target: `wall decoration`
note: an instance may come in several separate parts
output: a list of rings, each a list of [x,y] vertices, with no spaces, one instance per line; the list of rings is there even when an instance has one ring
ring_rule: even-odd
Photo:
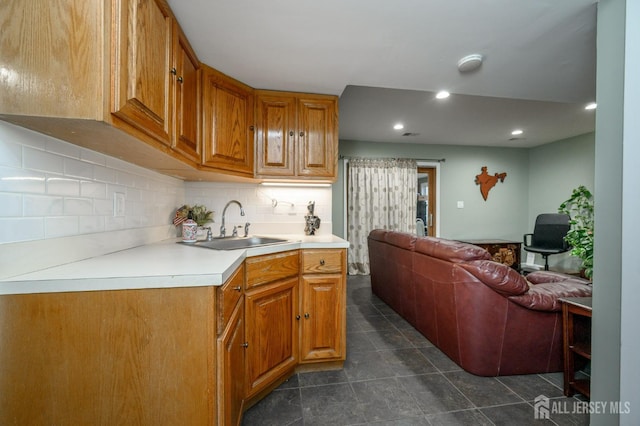
[[[500,173],[496,173],[492,176],[487,173],[487,166],[483,166],[481,169],[483,172],[475,177],[475,183],[480,185],[480,191],[484,200],[486,201],[488,196],[489,191],[495,186],[498,181],[503,182],[507,175],[507,172]]]

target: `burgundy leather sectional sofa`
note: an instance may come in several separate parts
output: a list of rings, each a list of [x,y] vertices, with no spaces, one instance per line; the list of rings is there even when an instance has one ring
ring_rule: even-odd
[[[482,376],[494,376],[562,371],[562,318],[559,297],[591,297],[591,284],[580,278],[548,271],[540,271],[529,274],[526,278],[510,267],[491,261],[489,253],[478,246],[434,237],[417,237],[411,234],[382,230],[373,230],[368,237],[372,291],[467,372]]]

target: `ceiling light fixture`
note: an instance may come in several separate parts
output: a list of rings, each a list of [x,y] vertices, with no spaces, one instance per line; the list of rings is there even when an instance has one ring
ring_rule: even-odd
[[[460,72],[465,73],[473,71],[479,68],[482,64],[483,60],[483,56],[480,54],[473,54],[466,56],[459,60],[457,65]]]
[[[450,95],[451,94],[447,91],[444,90],[440,91],[436,94],[436,98],[439,99],[445,99],[449,97]]]
[[[593,110],[597,108],[597,104],[594,102],[587,104],[585,107],[586,110]]]
[[[393,128],[396,130],[401,130],[405,127],[404,126],[402,123],[398,123],[393,126]]]
[[[524,133],[523,130],[519,129],[515,129],[517,130],[514,130],[510,133],[514,136],[522,135]]]

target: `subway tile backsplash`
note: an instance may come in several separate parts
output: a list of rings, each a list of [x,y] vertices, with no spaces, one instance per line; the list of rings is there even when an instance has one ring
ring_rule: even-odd
[[[214,223],[210,224],[214,235],[218,235],[222,212],[227,202],[235,198],[243,204],[247,216],[241,217],[236,205],[229,206],[226,217],[228,235],[232,232],[232,226],[250,222],[251,234],[303,234],[308,202],[315,201],[315,214],[323,220],[317,234],[331,234],[332,188],[264,187],[258,184],[236,183],[185,182],[0,120],[0,278],[11,276],[178,236],[179,232],[171,223],[175,210],[183,204],[202,204],[214,211]],[[124,216],[114,216],[114,197],[117,192],[125,195]]]
[[[184,202],[184,183],[180,180],[165,176],[105,155],[35,132],[0,121],[0,202],[0,244],[74,236],[135,228],[169,225],[171,211]],[[121,217],[114,217],[114,195],[117,191],[125,195],[125,214]]]

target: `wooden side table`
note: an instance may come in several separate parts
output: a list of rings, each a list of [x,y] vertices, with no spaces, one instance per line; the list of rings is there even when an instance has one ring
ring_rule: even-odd
[[[458,241],[475,245],[483,248],[491,254],[493,260],[511,267],[519,271],[520,270],[521,256],[521,242],[497,239],[467,239],[465,240],[458,240]]]
[[[564,396],[572,396],[575,390],[590,399],[590,375],[576,373],[585,367],[591,361],[591,333],[592,301],[592,297],[573,297],[569,298],[561,298],[563,317],[563,341],[564,363]]]

